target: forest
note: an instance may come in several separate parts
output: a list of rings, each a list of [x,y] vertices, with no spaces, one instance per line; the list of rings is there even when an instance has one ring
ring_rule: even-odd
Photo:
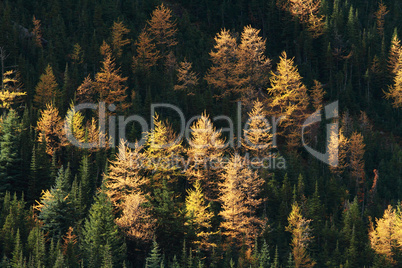
[[[0,120],[0,268],[93,267],[199,268],[204,267],[272,268],[331,267],[402,267],[402,2],[398,0],[132,0],[2,0],[0,4],[0,61],[1,65]]]

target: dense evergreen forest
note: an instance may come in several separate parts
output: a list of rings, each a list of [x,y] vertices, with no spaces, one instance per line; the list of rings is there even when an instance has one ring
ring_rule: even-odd
[[[2,0],[0,4],[0,60],[1,64],[0,121],[0,267],[253,267],[402,267],[402,50],[402,2],[398,0],[172,0],[168,1],[150,0]],[[188,130],[183,132],[183,116]]]

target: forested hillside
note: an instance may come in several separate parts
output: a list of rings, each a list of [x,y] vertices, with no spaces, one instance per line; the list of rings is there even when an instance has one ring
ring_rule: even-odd
[[[402,2],[395,0],[224,0],[220,1],[204,0],[47,0],[0,0],[0,61],[1,65],[0,124],[0,267],[171,267],[177,268],[214,267],[402,267],[402,16]]]

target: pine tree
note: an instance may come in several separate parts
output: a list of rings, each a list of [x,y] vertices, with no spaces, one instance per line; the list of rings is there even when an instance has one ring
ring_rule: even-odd
[[[22,178],[21,161],[20,151],[19,147],[21,134],[21,124],[17,114],[15,110],[10,110],[5,119],[0,122],[0,129],[1,133],[0,138],[0,188],[2,195],[7,191],[12,191],[10,190],[21,192],[26,189],[26,185]]]
[[[175,247],[171,245],[177,245],[177,241],[183,240],[184,236],[184,225],[185,221],[184,212],[178,207],[178,199],[175,193],[171,188],[166,179],[163,179],[161,186],[155,188],[152,195],[146,198],[150,201],[145,205],[151,209],[153,218],[156,219],[155,224],[155,236],[159,239],[159,243],[167,255],[175,252]]]
[[[30,232],[27,241],[27,252],[30,252],[32,259],[33,264],[32,262],[33,267],[42,267],[45,263],[46,256],[45,237],[43,231],[41,231],[39,226],[35,226]]]
[[[39,211],[39,215],[38,217],[43,223],[42,229],[46,232],[48,232],[50,237],[58,240],[62,235],[66,233],[68,229],[72,224],[72,209],[71,198],[69,198],[69,194],[70,188],[68,175],[69,173],[68,168],[65,172],[62,166],[59,171],[55,184],[50,190],[46,190],[42,195],[40,202],[36,207]]]
[[[54,76],[52,66],[51,68],[50,64],[45,68],[45,73],[40,76],[40,80],[35,89],[35,94],[34,99],[35,107],[38,109],[44,109],[48,104],[52,102],[54,103],[56,99],[59,95],[59,87]]]
[[[12,254],[11,264],[13,268],[19,268],[26,267],[26,264],[25,259],[23,255],[23,246],[21,242],[21,240],[19,228],[16,233],[15,240],[14,239],[15,243],[14,250]]]
[[[159,246],[155,239],[153,240],[152,249],[149,255],[146,259],[146,268],[160,268],[163,261],[160,252]]]
[[[89,207],[92,202],[93,194],[95,187],[95,185],[93,181],[91,169],[90,158],[88,154],[84,154],[81,160],[80,165],[79,171],[81,187],[82,189],[82,196],[84,201],[85,199],[85,204],[89,209]]]
[[[112,254],[109,244],[106,244],[104,251],[104,254],[101,268],[113,268],[113,259],[111,254]]]
[[[112,256],[113,264],[118,265],[124,259],[125,253],[125,245],[118,231],[118,228],[114,221],[112,203],[106,194],[102,191],[100,191],[95,198],[95,202],[89,211],[89,215],[85,222],[82,234],[82,243],[81,247],[86,265],[89,267],[100,267],[102,264],[102,259],[105,254],[105,250],[109,250],[104,246],[109,245],[111,254]]]
[[[258,267],[260,268],[269,267],[271,266],[269,250],[268,246],[265,240],[259,254],[259,259],[258,261],[259,265]]]

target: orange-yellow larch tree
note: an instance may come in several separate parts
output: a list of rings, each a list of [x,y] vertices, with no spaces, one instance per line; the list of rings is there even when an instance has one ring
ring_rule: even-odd
[[[249,117],[247,123],[247,127],[244,131],[244,138],[242,144],[250,153],[252,157],[257,157],[257,163],[253,164],[261,164],[262,157],[270,156],[270,148],[272,144],[272,139],[271,126],[268,120],[267,113],[262,102],[258,101],[255,101],[252,111],[248,113]]]
[[[236,39],[232,35],[229,30],[224,29],[216,35],[214,49],[210,53],[212,64],[207,73],[205,79],[209,85],[219,90],[218,96],[222,97],[234,92],[238,86],[239,82],[238,76],[236,70],[235,72],[237,61],[237,46]]]
[[[175,181],[180,173],[178,164],[181,164],[181,159],[180,155],[183,153],[182,140],[177,137],[169,123],[165,121],[160,120],[157,114],[154,116],[153,127],[147,134],[147,138],[145,145],[144,155],[146,159],[143,166],[147,169],[148,175],[152,177],[152,183],[161,184],[164,179],[165,179],[169,182]]]
[[[286,52],[283,52],[278,63],[276,72],[271,72],[271,87],[268,88],[268,93],[272,96],[268,103],[271,112],[276,118],[283,117],[279,122],[279,126],[283,129],[278,133],[285,137],[288,148],[292,150],[299,146],[301,138],[301,127],[308,113],[308,109],[309,97],[307,93],[307,89],[303,83],[297,68],[294,64],[294,60],[288,58]]]
[[[54,77],[52,66],[51,68],[50,64],[45,68],[45,73],[40,76],[40,80],[36,86],[35,88],[35,92],[34,101],[36,108],[41,109],[45,108],[48,103],[56,101],[55,100],[59,94],[59,89],[56,80],[55,75]]]
[[[259,35],[260,31],[250,26],[245,26],[241,34],[241,41],[237,50],[237,59],[238,59],[235,70],[238,74],[239,78],[239,85],[238,90],[241,94],[243,103],[250,99],[247,95],[253,94],[253,95],[257,94],[259,90],[265,89],[268,85],[269,79],[268,77],[271,65],[271,61],[265,55],[266,45],[266,41]],[[251,101],[255,99],[252,95]]]
[[[110,161],[109,171],[105,178],[107,193],[116,209],[116,224],[130,237],[136,239],[145,241],[151,239],[153,235],[154,222],[150,215],[149,208],[145,208],[143,205],[146,201],[144,190],[144,185],[148,184],[148,178],[144,176],[142,164],[144,160],[141,146],[137,146],[131,150],[124,141],[121,141],[116,156],[116,160]]]
[[[193,242],[197,245],[202,249],[208,249],[213,246],[217,246],[215,244],[208,241],[210,236],[214,233],[211,230],[211,220],[214,215],[211,211],[210,204],[206,202],[200,181],[197,179],[193,185],[194,189],[187,190],[187,195],[185,201],[186,221],[185,225],[189,226],[195,233],[197,239]]]
[[[397,225],[401,222],[399,216],[392,207],[390,204],[385,211],[383,217],[375,220],[376,226],[370,221],[369,237],[372,249],[378,254],[384,256],[387,261],[392,264],[396,263],[395,262],[394,257],[394,249],[399,245],[395,239],[395,233]],[[400,243],[402,240],[399,240]],[[401,227],[400,225],[397,227]]]
[[[399,62],[400,56],[402,53],[402,49],[401,45],[400,40],[396,31],[395,31],[392,38],[391,43],[388,59],[388,68],[391,73],[393,76],[397,74],[398,70],[402,67]]]
[[[313,37],[316,38],[323,34],[324,28],[324,16],[319,15],[320,10],[321,0],[278,0],[278,4],[282,9],[286,10],[291,13],[294,18],[299,20],[302,24],[306,25],[307,29],[311,32]]]
[[[397,108],[401,108],[402,106],[402,67],[401,69],[402,63],[402,54],[400,54],[398,60],[397,66],[395,69],[397,70],[394,78],[394,82],[392,86],[390,86],[388,91],[384,92],[386,100],[387,99],[391,99],[393,107]]]
[[[19,74],[14,72],[15,71],[10,70],[2,74],[2,80],[0,94],[0,108],[8,109],[11,108],[11,105],[19,102],[23,100],[21,97],[26,95],[26,92],[22,91],[22,85],[19,80]]]
[[[102,67],[100,71],[96,74],[94,84],[94,90],[98,95],[99,101],[103,101],[107,104],[113,104],[117,106],[123,112],[129,105],[126,100],[127,94],[127,88],[125,84],[127,80],[127,77],[122,77],[120,74],[120,68],[117,68],[113,57],[111,51],[110,46],[104,42],[101,49],[104,54],[104,59],[102,63]]]
[[[259,206],[263,200],[259,196],[264,181],[258,176],[257,172],[244,165],[244,159],[238,154],[232,156],[229,162],[225,165],[224,170],[221,175],[222,182],[219,187],[220,193],[219,199],[222,204],[222,210],[219,214],[223,219],[221,226],[223,235],[227,236],[230,242],[240,244],[243,240],[248,247],[253,244],[254,239],[264,227],[265,221],[257,217],[255,213]]]
[[[94,102],[95,98],[94,83],[90,77],[89,75],[88,75],[77,89],[75,96],[77,103],[89,103]]]
[[[123,48],[125,46],[131,43],[129,39],[125,39],[125,35],[129,33],[130,31],[123,23],[122,21],[116,21],[118,22],[114,22],[112,28],[111,27],[112,33],[112,47],[115,54],[118,59],[122,56]]]
[[[286,227],[286,231],[290,232],[292,235],[291,245],[292,249],[292,255],[295,267],[295,268],[308,267],[314,267],[316,263],[309,255],[308,250],[308,246],[313,238],[311,234],[311,230],[310,226],[311,220],[304,218],[302,214],[301,209],[296,202],[292,204],[292,208],[291,212],[288,217],[288,222],[290,224]]]
[[[177,71],[177,83],[174,87],[174,90],[178,90],[187,92],[188,95],[192,95],[194,94],[193,89],[198,85],[199,79],[197,75],[192,69],[192,63],[185,60],[179,63],[179,67]]]
[[[147,25],[146,29],[150,36],[154,42],[157,48],[161,53],[161,57],[166,57],[169,53],[172,48],[177,45],[176,36],[175,38],[177,32],[176,23],[172,18],[172,11],[163,4],[160,4],[152,13],[151,19],[147,21]]]
[[[156,48],[155,44],[153,42],[152,38],[150,37],[148,32],[144,30],[140,34],[135,44],[136,48],[136,56],[133,57],[133,70],[135,71],[139,70],[143,70],[147,73],[150,69],[156,65],[160,57],[160,52]]]
[[[375,13],[374,15],[376,19],[377,30],[380,36],[383,36],[384,32],[385,17],[389,12],[387,9],[386,5],[381,1],[379,4],[378,9]]]
[[[351,136],[349,140],[349,148],[350,164],[349,162],[350,173],[351,177],[355,179],[356,181],[356,186],[363,179],[365,175],[364,168],[364,161],[365,145],[363,139],[363,137],[360,133],[354,132]]]
[[[53,155],[56,151],[60,149],[65,142],[65,138],[63,134],[63,122],[59,114],[58,109],[51,104],[47,104],[45,108],[41,113],[36,129],[39,134],[38,141],[42,143],[43,139],[46,143],[46,154]]]
[[[221,170],[220,163],[221,165],[221,158],[224,152],[225,146],[225,140],[222,136],[221,132],[217,131],[209,117],[205,113],[190,127],[191,131],[191,137],[189,141],[189,147],[187,150],[187,155],[189,158],[189,168],[185,171],[191,180],[199,180],[205,191],[206,197],[209,200],[215,200],[217,197],[217,190],[218,174]]]
[[[42,48],[42,34],[41,25],[41,21],[35,18],[35,16],[34,15],[32,20],[34,27],[32,31],[33,38],[36,46]]]

